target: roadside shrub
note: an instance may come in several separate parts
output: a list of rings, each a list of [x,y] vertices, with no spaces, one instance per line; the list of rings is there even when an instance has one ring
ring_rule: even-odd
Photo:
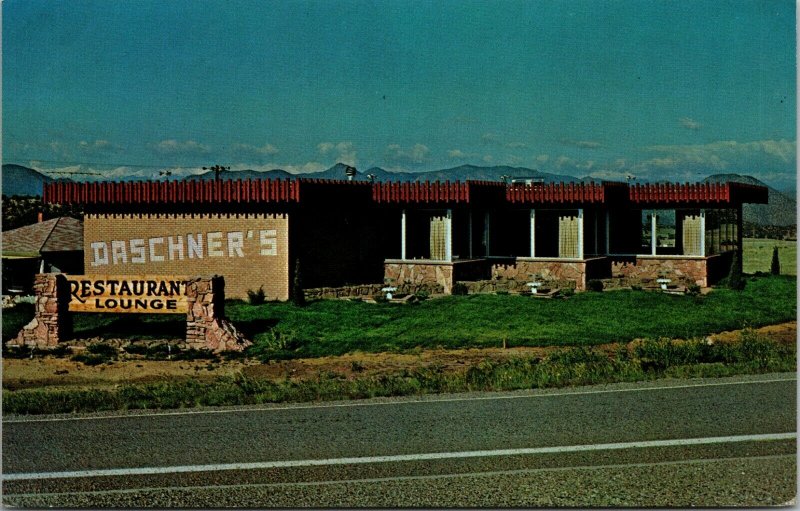
[[[635,348],[634,352],[636,357],[640,359],[643,369],[648,370],[662,371],[667,368],[675,366],[722,362],[725,357],[722,351],[726,348],[711,344],[703,340],[698,339],[682,342],[678,342],[664,338],[659,340],[647,339]]]
[[[25,346],[6,346],[4,343],[2,350],[2,354],[3,358],[18,359],[31,358],[33,349]]]
[[[273,328],[263,334],[260,334],[254,339],[255,345],[248,348],[245,352],[250,356],[256,357],[263,362],[272,360],[297,358],[301,354],[297,351],[302,347],[302,343],[294,330],[287,331],[283,331],[277,328]]]
[[[114,346],[106,344],[92,344],[87,346],[87,351],[91,354],[97,355],[108,358],[116,358],[118,354],[118,349]]]
[[[110,357],[98,354],[84,353],[80,353],[82,354],[77,354],[71,357],[71,361],[82,363],[89,366],[93,366],[112,361]]]
[[[421,301],[426,300],[430,297],[430,293],[426,290],[425,289],[421,289],[413,296],[415,296],[417,300]]]
[[[565,297],[569,297],[574,296],[575,292],[575,289],[571,287],[567,287],[560,290],[560,292],[561,296]]]
[[[592,279],[588,281],[587,282],[587,290],[590,291],[595,292],[599,292],[603,291],[604,285],[602,281],[598,279]]]
[[[570,365],[582,363],[586,364],[597,363],[607,363],[609,360],[607,356],[594,350],[583,347],[575,347],[577,348],[564,349],[556,351],[546,357],[545,361],[551,364]]]
[[[123,347],[123,351],[130,354],[146,355],[149,351],[149,347],[143,344],[138,344],[132,343]]]
[[[248,358],[248,355],[246,351],[224,351],[219,354],[223,360],[243,360]]]
[[[455,295],[467,295],[468,293],[468,288],[465,284],[461,282],[457,282],[453,287],[452,294]]]
[[[247,290],[248,302],[252,305],[261,305],[265,303],[266,298],[265,293],[263,289],[263,284],[259,289],[255,291],[251,290]]]

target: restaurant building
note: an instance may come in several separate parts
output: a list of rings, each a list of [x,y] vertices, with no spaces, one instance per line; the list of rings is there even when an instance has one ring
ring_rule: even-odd
[[[383,183],[302,179],[290,180],[239,180],[148,182],[49,183],[44,186],[44,202],[79,205],[84,208],[84,269],[88,275],[223,275],[228,298],[244,298],[248,290],[263,288],[268,299],[288,300],[298,259],[304,288],[336,288],[335,297],[361,293],[388,284],[408,293],[422,289],[449,294],[459,282],[472,291],[506,289],[523,291],[531,281],[583,290],[590,279],[611,279],[631,286],[664,278],[687,285],[710,286],[729,273],[734,252],[742,248],[742,203],[767,203],[767,188],[731,182],[683,184],[569,183],[429,182]]]

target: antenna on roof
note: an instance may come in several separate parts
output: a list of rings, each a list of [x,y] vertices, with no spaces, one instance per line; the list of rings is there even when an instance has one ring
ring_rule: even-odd
[[[230,166],[226,167],[218,165],[215,165],[211,167],[202,167],[203,170],[213,170],[215,173],[215,180],[219,180],[221,172],[230,170]]]
[[[366,177],[371,181],[369,182],[374,182],[376,178],[376,175],[374,174],[367,174]]]
[[[354,176],[358,173],[357,172],[356,168],[348,165],[345,165],[345,173],[348,179],[348,181],[352,181]]]

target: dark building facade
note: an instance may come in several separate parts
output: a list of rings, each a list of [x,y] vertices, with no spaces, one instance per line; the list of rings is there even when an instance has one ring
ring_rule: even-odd
[[[54,183],[44,186],[45,202],[82,205],[87,213],[84,222],[84,266],[87,274],[117,274],[224,275],[228,297],[245,297],[247,290],[263,287],[269,299],[286,300],[290,295],[294,269],[299,259],[304,288],[387,284],[406,290],[423,289],[450,294],[457,282],[512,282],[516,290],[531,282],[547,282],[583,290],[590,279],[617,279],[635,283],[663,278],[686,284],[711,285],[729,272],[733,253],[742,247],[742,203],[767,203],[767,189],[738,183],[629,185],[615,182],[567,184],[474,182],[376,183],[299,179],[295,180],[268,180],[95,183]]]

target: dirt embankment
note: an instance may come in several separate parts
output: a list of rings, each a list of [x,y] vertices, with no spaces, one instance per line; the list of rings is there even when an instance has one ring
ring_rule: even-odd
[[[252,377],[276,380],[290,379],[297,380],[316,378],[320,373],[332,372],[345,377],[376,375],[428,367],[437,367],[444,371],[458,371],[487,360],[503,360],[511,357],[532,356],[542,357],[562,347],[514,347],[505,349],[494,348],[443,350],[421,350],[408,353],[356,353],[339,356],[279,361],[264,363],[252,360],[212,361],[203,360],[183,361],[156,361],[131,358],[94,366],[89,366],[63,358],[3,359],[3,388],[10,390],[43,386],[71,387],[102,386],[163,381],[185,378],[207,380],[222,376],[232,376],[239,373]],[[797,338],[797,322],[791,322],[754,329],[758,335],[786,344],[795,343]],[[740,340],[741,330],[712,334],[706,338],[713,342],[734,342]],[[596,347],[610,353],[618,349],[618,344],[607,344]]]

